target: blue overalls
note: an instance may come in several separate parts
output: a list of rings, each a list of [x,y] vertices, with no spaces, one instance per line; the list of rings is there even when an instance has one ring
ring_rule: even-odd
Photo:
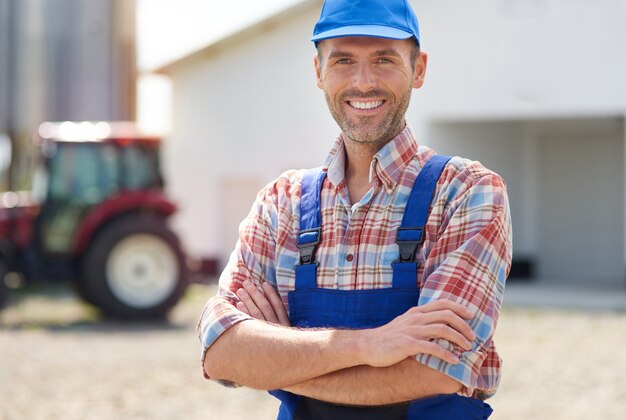
[[[291,325],[306,328],[323,327],[356,329],[377,327],[385,324],[418,304],[419,292],[416,279],[418,266],[415,255],[418,248],[424,241],[424,231],[437,181],[450,156],[436,155],[428,161],[419,173],[405,209],[401,225],[396,234],[396,241],[399,247],[399,259],[393,263],[392,288],[364,290],[341,290],[317,288],[316,284],[317,264],[314,251],[321,240],[321,206],[320,193],[326,174],[318,168],[307,171],[303,177],[302,188],[300,227],[297,242],[300,253],[300,262],[295,268],[295,290],[288,294]],[[337,405],[297,395],[281,390],[269,391],[282,402],[278,416],[278,420],[331,419],[351,420],[384,419],[417,419],[442,420],[487,419],[493,410],[489,405],[479,400],[454,394],[444,394],[395,405],[371,407],[358,407]]]

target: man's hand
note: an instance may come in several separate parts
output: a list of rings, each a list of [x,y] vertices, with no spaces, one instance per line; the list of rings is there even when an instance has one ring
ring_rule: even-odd
[[[243,283],[243,288],[239,289],[236,293],[240,300],[236,305],[237,309],[257,319],[285,326],[291,325],[287,314],[281,299],[279,295],[270,283],[263,282],[260,289],[248,280]]]
[[[365,330],[361,349],[368,365],[375,367],[383,367],[392,365],[406,358],[411,357],[419,353],[432,355],[452,364],[458,364],[459,360],[457,356],[432,341],[434,339],[442,338],[466,350],[471,350],[471,341],[476,338],[474,333],[465,320],[473,317],[472,311],[457,303],[445,300],[439,300],[420,306],[413,307],[387,324],[377,328]]]

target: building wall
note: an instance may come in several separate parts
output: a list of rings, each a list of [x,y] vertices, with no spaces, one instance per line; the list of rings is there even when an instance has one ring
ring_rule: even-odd
[[[535,276],[552,283],[593,281],[596,285],[623,285],[624,221],[624,124],[622,118],[537,119],[510,121],[484,121],[437,123],[429,126],[430,143],[441,153],[459,155],[480,161],[505,179],[512,213],[514,261],[529,261],[533,264]]]
[[[202,255],[217,255],[224,260],[237,237],[236,224],[224,227],[223,220],[242,219],[247,213],[254,198],[253,190],[257,190],[287,169],[312,167],[321,164],[338,131],[326,109],[323,93],[316,87],[313,65],[314,47],[308,40],[316,15],[312,13],[299,16],[279,28],[271,29],[256,37],[231,48],[220,50],[200,63],[173,74],[174,96],[173,133],[166,146],[165,165],[170,192],[181,205],[181,212],[174,225],[184,236],[190,252]],[[224,205],[221,192],[232,178],[248,193],[232,193],[241,200]]]
[[[558,248],[559,241],[574,241],[568,224],[553,225],[554,212],[562,211],[561,206],[579,206],[572,194],[564,194],[569,204],[554,199],[552,191],[576,191],[575,177],[564,177],[549,184],[545,178],[552,176],[552,160],[563,147],[570,153],[596,141],[607,160],[603,167],[611,180],[604,191],[595,191],[590,203],[603,202],[601,227],[584,232],[593,238],[587,259],[606,272],[601,277],[614,280],[623,278],[624,232],[624,203],[623,125],[607,129],[616,118],[626,116],[626,55],[617,53],[626,37],[626,2],[615,0],[601,0],[591,3],[578,0],[529,1],[525,0],[426,0],[413,2],[421,23],[423,50],[430,54],[425,87],[415,92],[407,117],[420,141],[441,152],[475,158],[502,175],[508,184],[514,228],[514,255],[534,260],[537,276],[568,278],[589,276],[582,264],[560,269],[573,254],[582,261],[581,255]],[[266,29],[263,34],[213,50],[200,62],[176,67],[171,74],[174,87],[173,133],[168,144],[166,169],[172,193],[181,203],[182,211],[175,222],[192,253],[226,258],[236,237],[234,223],[247,213],[255,190],[288,168],[320,165],[337,131],[315,82],[311,62],[314,51],[308,39],[319,12],[316,7],[296,18]],[[578,130],[590,120],[594,128],[584,136],[573,138],[560,134],[548,140],[555,126],[563,126],[563,134]],[[585,222],[584,212],[594,211],[592,203],[566,218],[573,224]],[[559,168],[566,173],[585,166],[586,158],[577,155],[573,165]],[[594,174],[593,183],[605,182]]]
[[[626,54],[620,54],[626,35],[626,2],[619,0],[600,0],[591,2],[580,0],[475,0],[470,2],[455,0],[413,1],[422,23],[423,48],[430,53],[427,83],[417,107],[418,113],[426,118],[459,119],[595,115],[610,112],[623,112],[626,108],[626,83],[622,80],[626,66]]]
[[[592,283],[597,286],[614,284],[623,286],[624,268],[622,257],[624,250],[624,133],[623,120],[611,119],[597,119],[572,122],[560,122],[544,125],[538,133],[539,178],[540,184],[538,191],[541,211],[538,219],[539,235],[537,243],[538,265],[538,277],[556,282],[563,281]]]

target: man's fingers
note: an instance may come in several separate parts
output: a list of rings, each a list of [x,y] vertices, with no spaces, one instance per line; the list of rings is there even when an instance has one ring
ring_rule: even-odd
[[[252,281],[245,280],[243,286],[236,293],[241,302],[237,303],[237,308],[242,311],[257,319],[280,324],[286,326],[290,326],[289,318],[279,295],[270,283],[264,282],[259,289]]]
[[[245,289],[241,288],[242,289],[238,289],[236,293],[239,298],[241,302],[238,303],[237,307],[240,311],[240,304],[244,304],[247,310],[242,310],[244,312],[256,319],[265,320],[264,316],[259,309],[255,304]]]
[[[420,340],[416,340],[414,350],[416,354],[420,353],[433,355],[438,358],[451,364],[457,364],[461,361],[457,356],[437,344],[433,342]]]
[[[251,315],[248,310],[246,306],[243,302],[237,302],[236,304],[236,308],[240,311],[245,313],[249,315]]]
[[[280,324],[286,326],[290,326],[290,322],[284,306],[280,297],[277,292],[269,282],[263,282],[262,286],[265,296],[269,301],[277,317]]]
[[[456,302],[448,301],[450,300],[441,299],[419,306],[413,308],[419,312],[426,313],[440,311],[445,310],[449,310],[453,312],[459,316],[464,319],[470,319],[474,316],[474,312],[465,306]]]
[[[476,337],[474,332],[464,319],[460,318],[457,314],[449,310],[435,311],[437,312],[421,313],[421,325],[431,325],[435,324],[442,325],[447,325],[461,334],[468,340],[473,341]]]
[[[245,290],[252,300],[254,304],[262,314],[264,320],[275,323],[278,323],[278,320],[270,303],[266,297],[252,282],[248,281],[244,281],[243,286]],[[245,304],[248,306],[248,303]]]
[[[473,318],[474,312],[461,304],[446,300],[437,300],[424,305],[412,308],[409,312],[415,313],[419,313],[421,318],[420,322],[422,325],[433,324],[446,324],[462,334],[467,339],[471,341],[475,339],[476,335],[466,321]]]
[[[420,337],[428,340],[434,338],[439,338],[444,339],[460,347],[466,351],[469,351],[472,347],[471,342],[456,330],[444,324],[433,324],[420,328],[420,334],[424,337]]]

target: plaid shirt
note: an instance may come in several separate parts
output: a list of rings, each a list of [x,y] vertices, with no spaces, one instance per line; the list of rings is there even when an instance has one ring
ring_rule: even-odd
[[[419,305],[438,299],[448,299],[465,305],[477,313],[470,324],[477,336],[470,351],[464,351],[443,339],[435,340],[461,358],[461,363],[453,365],[433,356],[418,353],[416,360],[455,379],[465,385],[459,394],[484,399],[494,394],[499,384],[501,361],[492,341],[502,302],[505,282],[511,263],[511,224],[505,184],[499,176],[476,162],[454,156],[445,168],[437,184],[434,202],[425,230],[425,241],[418,252],[419,269],[416,283],[420,289]],[[417,175],[434,150],[418,145],[408,127],[374,155],[370,168],[370,189],[357,204],[351,205],[344,177],[345,155],[342,136],[337,139],[323,167],[328,173],[321,194],[323,240],[317,248],[316,257],[319,262],[317,287],[347,290],[372,289],[390,287],[392,280],[392,263],[399,255],[394,235],[401,222],[405,205]],[[302,171],[288,171],[260,191],[250,213],[240,226],[240,238],[220,279],[218,294],[207,302],[197,327],[204,351],[228,328],[250,317],[235,308],[236,292],[246,279],[258,284],[267,280],[276,287],[288,311],[287,293],[295,288],[294,266],[298,261],[296,239],[299,228],[299,211]]]

